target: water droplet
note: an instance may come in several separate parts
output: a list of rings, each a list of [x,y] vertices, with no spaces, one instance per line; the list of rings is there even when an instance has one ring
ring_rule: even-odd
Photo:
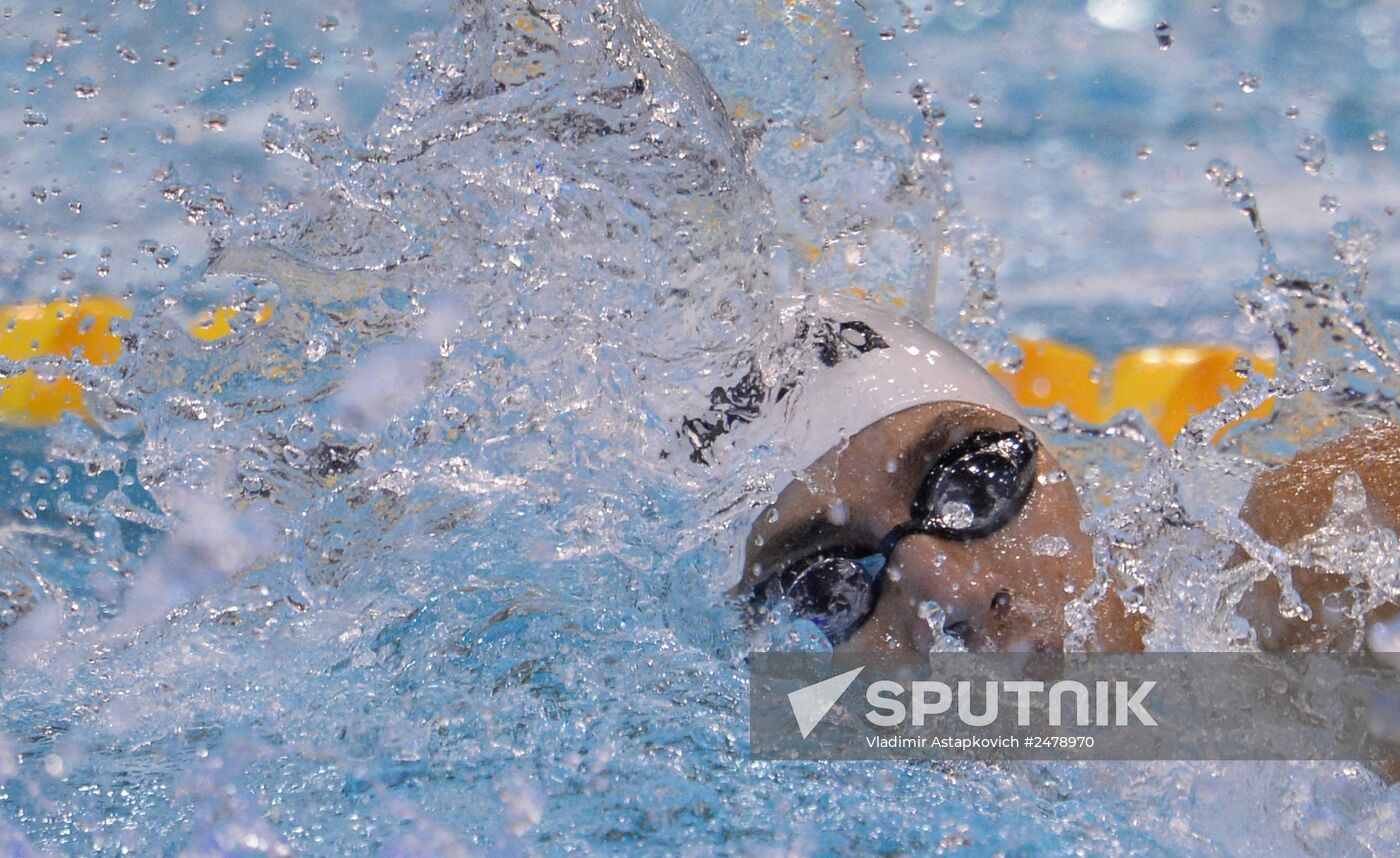
[[[190,16],[198,16],[204,9],[204,2],[188,2],[185,9]]]
[[[849,506],[843,501],[838,499],[829,505],[827,511],[827,517],[831,524],[838,527],[842,527],[848,523],[850,516]]]
[[[1152,155],[1153,151],[1151,147],[1143,146],[1138,148],[1136,154],[1138,159],[1142,160],[1146,160]]]
[[[972,524],[974,518],[974,514],[970,506],[965,503],[957,501],[949,501],[941,506],[938,512],[939,522],[942,526],[958,529],[965,528]]]
[[[1329,194],[1324,194],[1319,201],[1319,206],[1324,212],[1331,213],[1336,211],[1340,205],[1340,201],[1335,195]]]
[[[1130,204],[1138,202],[1141,198],[1139,192],[1134,189],[1126,189],[1122,191],[1121,196],[1124,201]]]
[[[95,97],[99,92],[99,87],[91,78],[83,78],[74,84],[74,92],[77,97],[81,99],[87,99]]]
[[[1287,118],[1296,119],[1300,114],[1300,110],[1295,106],[1291,105],[1285,109],[1284,114]]]
[[[150,10],[156,7],[156,0],[137,0],[137,5],[140,10]]]
[[[1253,26],[1262,20],[1264,13],[1263,5],[1255,0],[1233,0],[1226,10],[1227,18],[1234,24],[1241,26]]]
[[[33,186],[30,191],[31,195],[35,202],[41,204],[47,200],[48,196],[47,190],[42,186]]]
[[[1355,268],[1364,264],[1380,242],[1380,234],[1378,229],[1366,220],[1354,217],[1336,224],[1330,232],[1328,237],[1335,257],[1349,268]]]
[[[895,31],[892,29],[884,29],[879,34],[879,38],[883,41],[892,41],[895,37]]]
[[[1303,167],[1304,171],[1310,175],[1318,175],[1326,162],[1327,150],[1325,139],[1315,132],[1307,132],[1298,137],[1295,150],[1295,155]]]
[[[339,24],[338,18],[334,16],[328,15],[321,19],[318,26],[323,31],[330,31],[336,28]]]
[[[119,57],[127,63],[135,64],[139,62],[140,58],[138,53],[134,50],[128,47],[122,45],[118,45],[116,51]]]
[[[1249,94],[1257,91],[1260,85],[1260,78],[1255,74],[1246,72],[1240,74],[1238,81],[1238,85],[1244,93]]]
[[[980,95],[974,94],[970,94],[967,100],[967,103],[969,107],[975,110],[981,106],[982,102]]]
[[[51,753],[46,756],[43,761],[44,771],[51,777],[55,779],[61,779],[65,776],[66,770],[66,766],[64,758],[56,753]]]
[[[1385,151],[1388,146],[1388,134],[1384,131],[1376,131],[1369,136],[1369,140],[1372,150],[1378,152]]]
[[[290,95],[290,102],[292,107],[301,112],[309,113],[313,111],[317,108],[319,102],[316,93],[310,89],[305,87],[296,87]]]
[[[751,32],[747,29],[740,29],[736,35],[736,43],[741,46],[745,46],[749,44],[751,40]]]
[[[1159,21],[1154,28],[1154,32],[1157,44],[1160,50],[1166,51],[1173,45],[1174,39],[1170,23],[1166,21]]]
[[[1047,534],[1037,537],[1032,544],[1032,553],[1038,556],[1053,557],[1065,557],[1069,552],[1071,546],[1065,537]]]
[[[1189,141],[1185,143],[1185,147],[1187,151],[1196,151],[1200,144],[1196,141]]]
[[[204,115],[202,122],[204,126],[209,129],[217,132],[221,132],[227,128],[228,121],[226,115],[219,113],[212,113]]]

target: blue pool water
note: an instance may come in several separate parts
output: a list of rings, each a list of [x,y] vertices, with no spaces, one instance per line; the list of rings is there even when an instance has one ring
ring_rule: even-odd
[[[1397,8],[1392,3],[1104,0],[1046,3],[514,2],[319,4],[315,11],[239,1],[0,5],[1,296],[7,303],[103,292],[131,302],[126,354],[111,368],[51,364],[86,381],[93,420],[0,434],[0,851],[5,854],[428,855],[605,852],[784,854],[1387,854],[1400,835],[1395,797],[1365,768],[1343,764],[777,764],[748,762],[745,654],[752,646],[812,646],[796,625],[749,630],[723,596],[733,529],[772,488],[762,456],[722,473],[689,464],[675,432],[687,409],[775,341],[767,303],[778,292],[860,288],[907,306],[986,358],[1016,359],[1007,333],[1045,332],[1107,356],[1144,343],[1186,340],[1272,346],[1275,332],[1328,315],[1374,336],[1325,346],[1289,340],[1278,421],[1217,449],[1093,431],[1056,418],[1044,427],[1094,501],[1091,528],[1119,548],[1103,560],[1123,581],[1144,581],[1159,648],[1224,648],[1230,629],[1182,596],[1220,585],[1221,505],[1350,389],[1393,415],[1395,366],[1389,344],[1396,268]],[[270,320],[208,345],[184,333],[201,309],[275,305]],[[1326,274],[1341,284],[1331,307],[1304,312],[1269,287],[1276,272]],[[1264,262],[1237,192],[1249,182],[1276,261]],[[1180,504],[1192,526],[1164,525],[1164,498]]]

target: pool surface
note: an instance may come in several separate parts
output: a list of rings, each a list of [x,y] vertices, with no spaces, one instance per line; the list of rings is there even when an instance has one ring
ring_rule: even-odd
[[[1054,337],[1108,359],[1133,346],[1186,341],[1258,349],[1281,366],[1177,439],[1159,439],[1133,414],[1094,428],[1052,411],[1038,425],[1085,491],[1102,572],[1138,592],[1158,650],[1238,648],[1240,630],[1213,609],[1249,475],[1291,453],[1344,406],[1396,416],[1395,298],[1400,6],[1380,1],[1169,3],[1150,0],[903,2],[329,2],[311,10],[241,1],[0,5],[0,302],[10,305],[105,294],[131,307],[116,362],[0,359],[0,378],[28,369],[81,381],[87,414],[36,427],[0,426],[0,855],[910,854],[1393,855],[1400,821],[1395,794],[1362,766],[1338,763],[761,763],[748,761],[747,652],[823,646],[811,625],[776,621],[753,631],[726,598],[734,533],[773,492],[772,460],[761,453],[722,470],[694,464],[676,431],[689,408],[779,344],[771,298],[794,291],[862,291],[932,323],[986,362],[1017,363],[1012,333]],[[1381,587],[1400,579],[1394,533],[1329,524],[1336,570]],[[1272,395],[1277,416],[1211,444],[1213,430]],[[226,336],[191,336],[203,312],[231,308]],[[1327,283],[1312,303],[1279,285],[1297,277]]]

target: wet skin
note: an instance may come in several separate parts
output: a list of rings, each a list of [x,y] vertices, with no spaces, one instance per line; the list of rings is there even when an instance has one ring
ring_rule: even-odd
[[[935,602],[946,612],[942,631],[960,637],[971,651],[1060,651],[1067,632],[1065,607],[1091,584],[1093,573],[1090,538],[1079,528],[1082,514],[1073,486],[1043,443],[1037,451],[1035,484],[1021,512],[1002,528],[984,537],[963,541],[916,533],[903,538],[891,554],[878,601],[868,618],[839,648],[853,651],[928,650],[939,632],[927,619],[926,603]],[[873,550],[892,528],[909,519],[911,504],[920,484],[939,455],[976,430],[1013,431],[1020,425],[1013,418],[981,406],[946,402],[918,406],[887,417],[855,435],[845,447],[832,450],[810,468],[804,478],[791,483],[751,530],[746,548],[744,579],[736,590],[747,594],[759,581],[814,549],[842,546]],[[1124,611],[1115,593],[1098,604],[1093,648],[1106,652],[1142,649],[1141,628]],[[1042,539],[1039,553],[1032,546]]]
[[[1400,426],[1382,421],[1357,428],[1341,438],[1300,453],[1291,462],[1258,476],[1239,515],[1266,542],[1284,547],[1323,526],[1333,507],[1335,482],[1347,471],[1359,476],[1367,499],[1367,513],[1376,525],[1400,532]],[[1359,624],[1349,617],[1359,596],[1341,576],[1296,566],[1292,571],[1294,585],[1311,612],[1310,619],[1285,618],[1277,611],[1281,591],[1278,581],[1271,577],[1247,592],[1237,609],[1255,631],[1261,648],[1268,651],[1352,650],[1360,633],[1375,622],[1388,621],[1400,614],[1400,607],[1391,601],[1365,612]],[[1239,548],[1233,562],[1243,562],[1249,555]]]
[[[1043,443],[1037,453],[1035,485],[1021,513],[999,530],[978,540],[958,541],[920,533],[905,537],[892,552],[878,601],[868,619],[838,648],[857,651],[928,650],[937,635],[922,606],[935,601],[946,613],[942,631],[961,637],[971,651],[1040,651],[1061,649],[1067,632],[1065,609],[1094,578],[1090,539],[1080,528],[1082,511],[1072,485]],[[757,583],[815,549],[843,546],[872,551],[889,530],[909,518],[911,502],[923,477],[940,454],[979,428],[1010,432],[1019,426],[1015,420],[989,408],[959,403],[937,403],[912,408],[880,420],[816,462],[801,480],[792,482],[752,528],[746,545],[744,578],[734,592],[750,594]],[[1330,512],[1334,481],[1348,470],[1360,476],[1375,523],[1400,530],[1400,426],[1381,422],[1355,429],[1342,438],[1307,451],[1257,478],[1240,515],[1267,542],[1285,546],[1321,526]],[[1294,583],[1313,614],[1307,621],[1280,616],[1278,582],[1271,578],[1249,590],[1237,609],[1255,630],[1263,650],[1352,649],[1358,636],[1355,621],[1339,619],[1337,607],[1357,597],[1339,577],[1301,568],[1293,569]],[[1096,606],[1093,650],[1118,652],[1142,650],[1143,620],[1127,615],[1112,592]],[[1365,614],[1363,625],[1396,617],[1400,610],[1391,602]],[[1068,550],[1035,551],[1034,542],[1046,536],[1062,538]],[[1232,562],[1249,559],[1241,548]]]

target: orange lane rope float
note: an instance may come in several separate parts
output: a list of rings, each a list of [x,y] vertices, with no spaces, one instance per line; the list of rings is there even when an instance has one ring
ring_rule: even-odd
[[[1063,403],[1078,419],[1099,424],[1127,409],[1137,409],[1165,440],[1174,438],[1192,416],[1210,409],[1242,386],[1244,379],[1236,369],[1240,357],[1248,357],[1256,369],[1271,377],[1276,366],[1269,360],[1229,346],[1187,345],[1153,346],[1124,352],[1106,369],[1090,352],[1050,340],[1016,339],[1026,356],[1022,367],[1012,374],[992,366],[991,370],[1025,408],[1042,409]],[[1266,402],[1243,419],[1267,416],[1273,403]]]

